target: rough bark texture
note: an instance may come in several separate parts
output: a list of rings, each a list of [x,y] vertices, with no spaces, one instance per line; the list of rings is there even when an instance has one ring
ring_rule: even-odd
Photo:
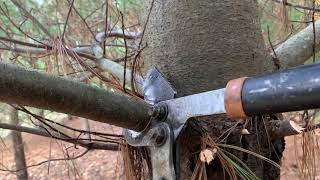
[[[233,78],[257,74],[265,72],[271,64],[271,59],[267,56],[260,31],[260,27],[259,20],[257,16],[256,2],[251,0],[239,1],[209,1],[211,0],[199,1],[194,0],[188,1],[166,0],[164,1],[156,1],[151,14],[145,36],[148,47],[144,52],[144,56],[147,69],[154,65],[165,75],[178,91],[178,96],[182,96],[198,92],[209,90],[223,86],[227,81]],[[147,11],[151,1],[145,3],[147,5]]]
[[[273,69],[272,60],[267,54],[261,34],[256,1],[252,0],[235,1],[231,0],[204,0],[200,1],[196,0],[183,1],[179,0],[166,0],[162,1],[155,1],[145,33],[144,40],[148,46],[143,52],[147,70],[152,66],[156,66],[166,77],[176,89],[179,97],[210,90],[224,86],[228,80],[239,77],[260,74]],[[177,166],[180,173],[180,179],[189,179],[194,168],[196,160],[195,155],[200,150],[200,140],[199,129],[207,131],[214,138],[218,137],[235,123],[224,116],[215,116],[193,119],[186,127],[177,144],[178,154],[177,158],[180,158],[180,166]],[[238,124],[247,128],[251,134],[242,138],[238,135],[231,135],[226,139],[225,143],[236,145],[259,153],[278,162],[283,149],[282,142],[277,139],[269,143],[260,117],[252,119],[249,124]],[[275,170],[270,166],[254,157],[249,156],[242,153],[231,151],[246,163],[256,174],[260,179],[275,179],[279,177],[279,170]],[[219,163],[213,162],[207,169],[208,178],[224,178]],[[142,23],[146,22],[151,0],[143,1],[145,11]],[[279,149],[276,153],[274,149]],[[280,151],[280,155],[275,155]]]
[[[21,132],[17,131],[12,131],[11,135],[12,137],[14,154],[16,169],[19,170],[16,174],[18,180],[26,180],[28,179],[28,175],[25,157],[24,148],[24,144],[22,138]],[[15,125],[19,125],[18,112],[16,109],[12,108],[10,114],[11,123]]]
[[[105,90],[62,78],[52,76],[34,71],[30,71],[8,64],[0,63],[0,100],[8,103],[12,103],[46,109],[73,115],[122,127],[139,131],[145,128],[149,121],[149,114],[148,116],[149,105],[140,99],[127,95],[123,94],[114,90]]]

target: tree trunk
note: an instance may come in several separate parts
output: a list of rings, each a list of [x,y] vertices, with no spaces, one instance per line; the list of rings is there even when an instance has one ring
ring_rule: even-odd
[[[146,70],[155,65],[170,82],[178,92],[178,97],[210,90],[224,86],[228,80],[239,77],[261,74],[273,69],[272,61],[267,52],[261,35],[258,15],[257,1],[249,0],[238,1],[230,0],[204,0],[200,1],[196,0],[183,1],[179,0],[166,0],[162,1],[155,1],[150,16],[144,37],[144,41],[148,46],[143,52],[143,56],[146,66]],[[199,136],[191,125],[201,129],[205,129],[215,138],[219,137],[233,122],[224,116],[197,118],[190,122],[177,142],[178,155],[176,158],[180,159],[180,164],[176,167],[179,172],[180,179],[189,179],[194,168],[194,153],[199,152],[200,146]],[[256,119],[262,119],[258,117],[249,122],[254,128],[248,129],[252,134],[239,139],[239,135],[231,135],[227,138],[226,143],[242,147],[258,153],[277,162],[280,161],[273,149],[279,149],[280,155],[283,149],[282,144],[278,140],[274,140],[269,145],[262,123],[256,123]],[[241,160],[247,164],[260,179],[271,177],[275,179],[279,177],[279,169],[274,173],[269,165],[253,157],[238,152],[234,152]],[[223,178],[223,173],[218,163],[211,163],[207,168],[208,178]],[[145,11],[141,22],[146,22],[152,1],[143,1]],[[274,148],[270,148],[273,144]]]
[[[13,143],[14,155],[16,167],[17,170],[19,170],[16,174],[18,180],[26,180],[28,179],[28,175],[25,157],[23,139],[22,141],[22,136],[21,132],[17,131],[12,131],[11,134]],[[16,109],[12,108],[10,114],[11,123],[15,125],[19,125],[18,112]]]

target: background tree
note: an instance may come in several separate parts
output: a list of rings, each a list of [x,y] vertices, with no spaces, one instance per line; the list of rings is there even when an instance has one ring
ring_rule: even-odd
[[[11,136],[12,136],[13,148],[15,160],[16,168],[20,170],[16,175],[18,180],[26,180],[28,179],[28,175],[25,157],[24,148],[24,143],[22,137],[21,132],[17,131],[12,131]],[[14,108],[11,108],[10,116],[11,122],[14,125],[19,125],[18,111]]]

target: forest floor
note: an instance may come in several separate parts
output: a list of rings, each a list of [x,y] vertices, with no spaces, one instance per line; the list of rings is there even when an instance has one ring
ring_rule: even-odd
[[[63,179],[76,179],[87,180],[91,179],[100,180],[123,179],[121,175],[122,170],[121,166],[122,159],[120,153],[116,152],[96,150],[97,151],[92,151],[80,158],[72,161],[57,161],[41,164],[43,165],[28,168],[29,177],[33,180],[39,180],[50,179],[54,180]],[[65,143],[61,143],[55,140],[51,140],[47,138],[23,133],[23,138],[26,145],[25,150],[27,162],[28,165],[36,164],[49,158],[53,159],[58,158],[65,157],[66,152],[63,150],[67,147],[71,146],[71,144]],[[288,179],[293,180],[303,179],[299,175],[300,170],[299,166],[302,161],[302,152],[301,145],[300,147],[302,136],[286,137],[286,148],[283,159],[281,169],[281,179],[286,180]],[[4,139],[5,146],[1,143],[0,163],[10,169],[14,169],[14,160],[10,139]],[[106,132],[106,131],[120,133],[120,129],[103,124],[94,122],[90,122],[90,126],[91,130]],[[2,170],[0,173],[0,180],[11,180],[16,178],[14,173]],[[80,127],[80,119],[74,119],[76,120],[69,121],[65,124],[75,128]],[[85,149],[79,147],[79,149],[67,151],[69,155],[81,154]],[[316,131],[316,135],[317,139],[320,139],[320,131]],[[317,166],[319,167],[320,160],[315,160]],[[316,179],[320,179],[320,170],[318,170],[318,175]],[[6,169],[1,165],[0,169]]]

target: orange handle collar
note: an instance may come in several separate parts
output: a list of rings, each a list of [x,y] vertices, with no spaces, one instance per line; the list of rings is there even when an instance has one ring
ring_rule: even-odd
[[[228,117],[232,119],[242,119],[247,117],[243,109],[242,100],[242,88],[245,81],[246,78],[247,80],[247,77],[244,77],[240,78],[231,80],[228,82],[226,87],[224,100],[226,113],[227,113]]]

